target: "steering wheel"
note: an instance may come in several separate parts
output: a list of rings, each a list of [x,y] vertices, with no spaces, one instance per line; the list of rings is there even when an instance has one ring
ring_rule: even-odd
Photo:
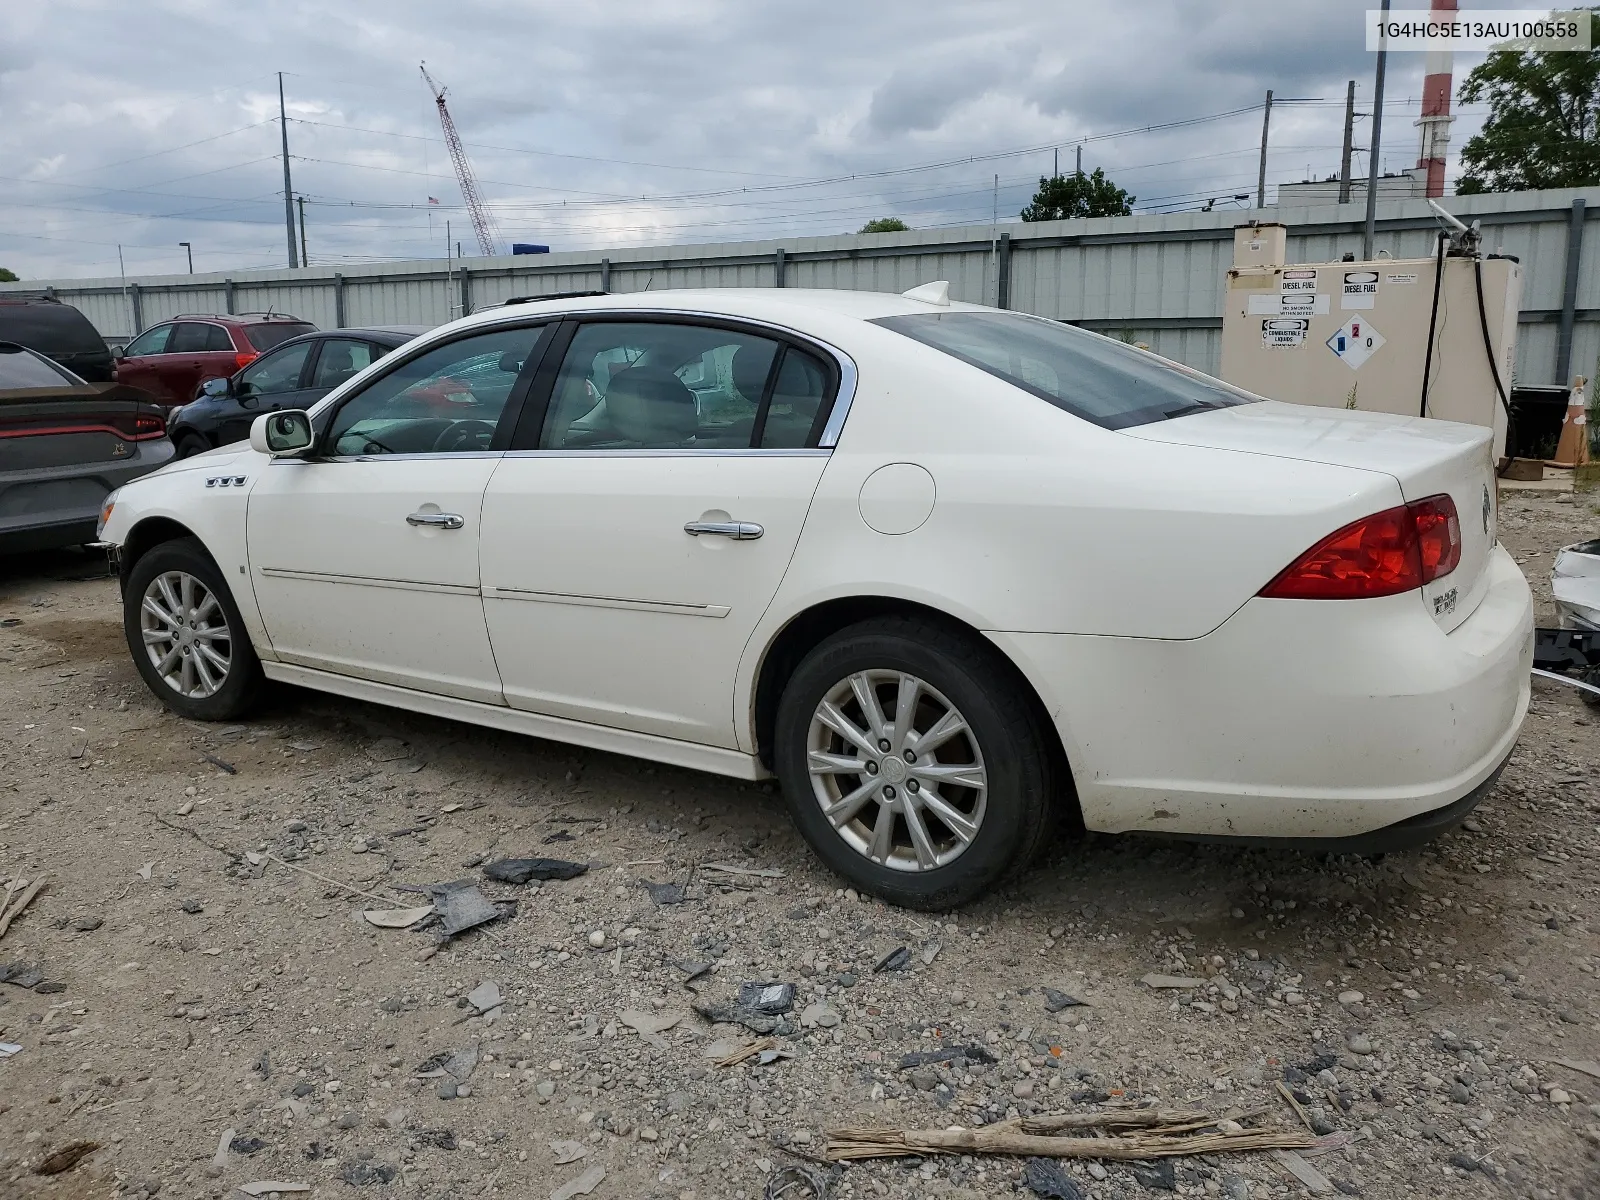
[[[487,450],[495,431],[495,424],[482,420],[462,420],[453,423],[440,434],[431,448],[432,453],[443,453]]]

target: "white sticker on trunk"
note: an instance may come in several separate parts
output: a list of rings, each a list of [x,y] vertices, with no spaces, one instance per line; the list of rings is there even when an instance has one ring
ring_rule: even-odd
[[[1352,317],[1327,340],[1327,346],[1340,360],[1353,369],[1358,369],[1385,344],[1385,340],[1365,317]]]
[[[1286,315],[1320,315],[1329,312],[1329,295],[1316,293],[1250,293],[1247,300],[1247,315],[1257,316]]]
[[[1280,318],[1262,320],[1262,339],[1264,348],[1273,349],[1300,347],[1305,342],[1310,323],[1308,318]]]
[[[1341,300],[1341,310],[1373,309],[1377,295],[1379,274],[1374,271],[1348,271],[1343,273],[1343,282]]]
[[[1280,290],[1285,293],[1302,292],[1315,292],[1317,283],[1317,272],[1313,269],[1295,269],[1283,271],[1280,277]]]

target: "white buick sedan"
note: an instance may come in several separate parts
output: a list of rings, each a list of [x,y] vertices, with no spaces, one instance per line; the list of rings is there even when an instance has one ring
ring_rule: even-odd
[[[895,904],[939,909],[969,900],[1030,861],[1057,819],[1090,829],[1367,852],[1413,844],[1458,821],[1485,794],[1512,750],[1529,700],[1531,592],[1497,540],[1490,432],[1473,426],[1272,403],[1139,349],[1048,320],[949,301],[943,284],[900,295],[794,290],[725,290],[555,298],[507,305],[440,327],[364,370],[313,408],[258,417],[248,443],[185,460],[125,486],[106,502],[102,533],[120,563],[127,641],[141,675],[169,708],[192,719],[233,720],[274,680],[457,720],[747,779],[776,775],[799,829],[834,872]]]

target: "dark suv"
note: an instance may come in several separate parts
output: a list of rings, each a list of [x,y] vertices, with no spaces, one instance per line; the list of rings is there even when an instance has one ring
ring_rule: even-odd
[[[171,413],[168,430],[179,457],[187,457],[248,438],[252,422],[261,414],[287,408],[307,408],[373,362],[430,328],[419,325],[345,329],[315,332],[284,342],[226,379],[216,378],[202,385],[202,396]]]
[[[146,329],[116,355],[116,381],[145,389],[164,405],[174,407],[190,402],[207,379],[228,377],[252,362],[255,358],[290,338],[317,330],[313,324],[287,314],[244,313],[224,315],[184,314]]]
[[[0,294],[0,340],[29,348],[55,361],[82,380],[92,383],[109,383],[115,381],[112,354],[105,341],[84,314],[75,307],[44,296]]]

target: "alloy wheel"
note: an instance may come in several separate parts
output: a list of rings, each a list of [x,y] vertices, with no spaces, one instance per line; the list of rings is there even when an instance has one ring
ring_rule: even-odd
[[[922,679],[898,670],[868,670],[854,673],[831,688],[816,707],[809,728],[806,762],[814,797],[835,831],[857,853],[886,868],[911,872],[932,870],[950,864],[972,844],[982,824],[988,798],[988,777],[981,750],[968,722],[949,699]]]
[[[198,577],[182,571],[169,571],[152,577],[141,600],[141,631],[146,652],[158,675],[176,694],[189,699],[203,699],[214,695],[227,682],[232,660],[232,640],[225,613],[216,595]]]

